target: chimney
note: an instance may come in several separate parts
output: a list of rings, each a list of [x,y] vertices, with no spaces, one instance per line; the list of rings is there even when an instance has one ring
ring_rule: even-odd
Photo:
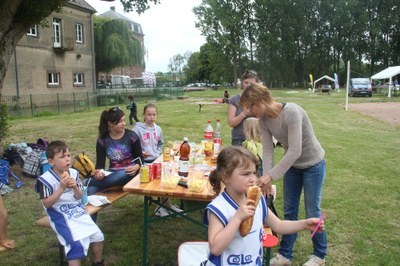
[[[115,6],[111,6],[110,9],[115,12]]]

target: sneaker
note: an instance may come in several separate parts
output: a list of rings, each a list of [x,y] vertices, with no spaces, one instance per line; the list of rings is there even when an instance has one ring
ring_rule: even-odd
[[[325,259],[319,258],[319,257],[315,255],[311,255],[311,257],[310,255],[307,262],[302,265],[304,266],[324,266],[325,264]]]
[[[170,208],[176,212],[183,212],[183,210],[179,208],[174,205],[173,206],[172,204]],[[171,214],[173,214],[173,212],[171,211],[168,212]]]
[[[92,266],[104,266],[105,264],[104,265],[104,260],[102,259],[102,260],[98,262],[94,262],[93,261]]]
[[[162,207],[161,207],[157,209],[154,214],[157,216],[162,217],[168,216],[169,214],[168,210]]]
[[[273,266],[286,266],[291,265],[291,260],[290,260],[286,258],[282,255],[279,253],[277,253],[275,257],[270,260],[270,265]]]

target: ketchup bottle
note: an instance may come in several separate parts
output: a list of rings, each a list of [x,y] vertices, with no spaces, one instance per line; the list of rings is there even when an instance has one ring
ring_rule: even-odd
[[[189,158],[190,152],[190,146],[188,142],[188,138],[186,136],[183,140],[183,142],[180,147],[180,154],[178,171],[178,175],[181,176],[187,177],[188,175]]]

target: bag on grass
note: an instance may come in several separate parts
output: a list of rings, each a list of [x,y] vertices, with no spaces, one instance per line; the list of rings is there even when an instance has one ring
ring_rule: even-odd
[[[23,167],[24,162],[23,158],[16,148],[15,148],[10,147],[6,149],[3,157],[8,161],[10,165],[13,165],[17,163],[21,166],[19,167]]]
[[[25,157],[22,172],[24,175],[29,177],[36,178],[40,175],[41,167],[41,162],[42,150],[38,149],[39,150],[33,150]]]
[[[95,167],[93,163],[87,155],[83,152],[80,154],[75,156],[74,159],[73,166],[71,166],[79,172],[79,177],[82,179],[86,178],[90,178],[93,174],[95,169]]]
[[[9,163],[7,160],[1,159],[0,160],[0,189],[4,184],[9,186],[10,182],[8,174],[10,173],[17,182],[16,184],[16,188],[20,188],[22,186],[22,182],[17,175],[14,174],[9,168]]]

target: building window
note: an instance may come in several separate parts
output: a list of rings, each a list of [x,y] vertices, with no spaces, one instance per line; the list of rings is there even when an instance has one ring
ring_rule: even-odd
[[[61,20],[56,18],[54,18],[53,21],[53,33],[54,47],[56,48],[60,48],[61,46]]]
[[[37,25],[34,25],[34,26],[30,28],[27,32],[28,37],[29,36],[32,36],[37,37],[38,35],[38,30]]]
[[[49,72],[48,75],[48,85],[51,86],[56,86],[60,85],[60,73],[58,72]]]
[[[79,86],[84,84],[84,74],[82,73],[74,73],[74,82],[73,80],[74,85],[78,85]]]
[[[79,43],[83,43],[83,25],[78,23],[76,23],[75,26],[76,38],[76,42]]]

